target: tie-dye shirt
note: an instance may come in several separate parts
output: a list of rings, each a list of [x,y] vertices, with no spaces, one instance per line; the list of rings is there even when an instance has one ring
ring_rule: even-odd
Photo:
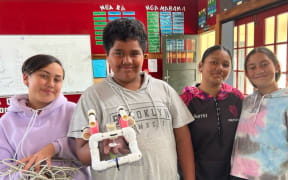
[[[232,159],[232,165],[231,174],[234,176],[251,180],[288,180],[288,134],[287,130],[288,120],[288,89],[281,89],[272,93],[261,96],[257,91],[244,99],[243,104],[242,111],[235,138]]]

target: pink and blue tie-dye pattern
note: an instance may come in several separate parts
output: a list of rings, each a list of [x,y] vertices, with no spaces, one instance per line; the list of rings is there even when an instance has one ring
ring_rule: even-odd
[[[288,144],[287,139],[288,103],[288,89],[282,89],[261,97],[261,99],[256,99],[259,95],[257,92],[245,98],[243,102],[243,106],[239,124],[237,129],[232,157],[232,165],[231,174],[238,177],[255,180],[270,179],[279,179],[288,180]]]
[[[238,175],[239,177],[247,179],[249,176],[253,177],[257,177],[261,174],[259,173],[260,165],[257,161],[244,158],[237,156],[234,159],[234,166],[237,166],[237,169],[233,167],[231,171],[233,175]]]
[[[243,119],[241,119],[241,123],[238,124],[238,126],[237,133],[242,134],[247,134],[252,136],[256,136],[258,134],[259,128],[264,128],[265,124],[264,123],[264,118],[267,112],[266,110],[262,110],[262,111],[256,114],[255,113],[253,114],[245,112],[243,112],[241,117],[243,117]],[[249,114],[251,115],[248,115]]]

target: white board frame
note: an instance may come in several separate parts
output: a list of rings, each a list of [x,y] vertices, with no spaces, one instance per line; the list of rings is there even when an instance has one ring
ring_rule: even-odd
[[[93,77],[91,53],[90,35],[0,35],[0,96],[9,96],[17,94],[24,94],[28,92],[27,87],[23,84],[21,68],[23,63],[27,58],[37,54],[47,54],[57,57],[62,63],[65,70],[65,77],[62,89],[62,92],[66,94],[80,93],[93,84]]]

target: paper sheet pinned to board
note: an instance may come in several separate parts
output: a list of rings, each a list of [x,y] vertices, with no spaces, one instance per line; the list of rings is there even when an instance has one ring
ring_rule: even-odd
[[[158,67],[157,64],[157,59],[148,59],[148,66],[149,72],[157,72]]]

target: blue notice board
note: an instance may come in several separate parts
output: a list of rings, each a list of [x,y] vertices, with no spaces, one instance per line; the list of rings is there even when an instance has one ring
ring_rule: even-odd
[[[92,60],[93,70],[93,77],[96,78],[103,78],[107,77],[107,69],[106,60],[104,59],[95,59],[97,60]]]

